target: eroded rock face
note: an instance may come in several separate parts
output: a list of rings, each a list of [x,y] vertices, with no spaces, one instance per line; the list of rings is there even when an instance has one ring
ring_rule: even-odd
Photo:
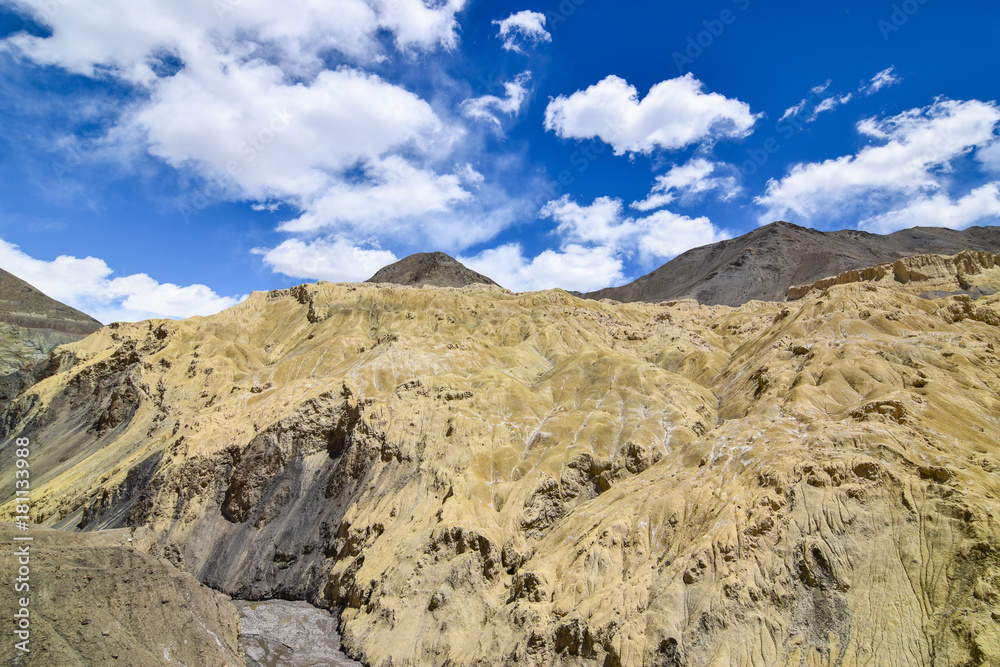
[[[588,302],[558,291],[521,295],[481,289],[444,290],[320,284],[251,296],[248,301],[215,317],[109,328],[71,347],[76,363],[37,385],[13,406],[12,428],[39,444],[37,518],[63,527],[144,526],[154,538],[149,548],[234,597],[300,599],[340,609],[344,646],[352,656],[374,665],[473,664],[739,665],[806,664],[988,664],[999,659],[1000,523],[1000,419],[999,296],[967,297],[926,298],[927,284],[890,278],[814,289],[794,304],[751,302],[737,309],[684,302],[653,305]],[[93,429],[116,387],[136,388],[135,412],[107,430]],[[968,290],[1000,289],[1000,269],[967,274]]]
[[[121,665],[187,665],[191,667],[240,667],[246,663],[238,642],[240,622],[237,610],[228,597],[202,586],[191,575],[179,571],[163,560],[135,550],[129,531],[77,534],[35,529],[17,533],[11,524],[0,524],[0,538],[5,546],[0,581],[10,601],[17,573],[12,536],[31,536],[33,541],[16,543],[18,547],[29,546],[29,590],[22,594],[29,599],[30,634],[27,654],[16,650],[12,622],[3,622],[0,634],[0,664],[30,667]]]

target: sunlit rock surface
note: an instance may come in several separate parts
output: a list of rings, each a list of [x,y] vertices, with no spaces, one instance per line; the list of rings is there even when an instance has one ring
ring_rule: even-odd
[[[707,307],[692,301],[626,304],[580,300],[560,291],[515,295],[487,288],[435,289],[323,283],[260,294],[214,317],[108,326],[80,342],[60,348],[62,369],[21,396],[2,416],[2,433],[32,438],[36,520],[62,528],[146,527],[151,537],[145,547],[233,597],[298,599],[342,611],[340,627],[346,652],[370,665],[725,665],[998,664],[1000,651],[1000,281],[996,256],[974,255],[962,273],[901,282],[895,272],[807,291],[796,302]],[[3,497],[11,497],[10,444],[0,449]]]

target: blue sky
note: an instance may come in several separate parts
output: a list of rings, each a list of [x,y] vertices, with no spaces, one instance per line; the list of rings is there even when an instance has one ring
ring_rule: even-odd
[[[595,289],[632,280],[692,247],[743,234],[778,218],[823,230],[858,228],[883,233],[916,225],[963,227],[1000,221],[1000,115],[996,46],[1000,41],[1000,5],[984,2],[928,0],[799,3],[727,0],[693,3],[663,2],[412,0],[0,0],[0,109],[0,266],[104,321],[211,314],[254,291],[318,280],[363,281],[383,265],[414,252],[443,250],[513,290]]]

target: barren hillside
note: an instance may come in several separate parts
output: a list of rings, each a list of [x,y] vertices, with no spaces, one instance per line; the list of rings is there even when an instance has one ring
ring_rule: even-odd
[[[237,597],[301,599],[340,609],[344,647],[369,665],[664,665],[997,664],[1000,658],[1000,294],[1000,257],[983,252],[905,260],[906,282],[896,272],[820,287],[787,304],[752,301],[738,308],[682,302],[617,304],[579,299],[560,291],[515,295],[489,288],[435,289],[322,283],[261,294],[214,317],[113,325],[63,349],[56,370],[1,415],[0,489],[11,498],[11,437],[25,434],[37,445],[32,468],[36,520],[64,529],[140,526],[151,531],[151,549],[208,584]]]

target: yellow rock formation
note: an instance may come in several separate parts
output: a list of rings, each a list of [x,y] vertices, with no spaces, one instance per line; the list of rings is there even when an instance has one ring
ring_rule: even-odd
[[[560,291],[515,295],[485,288],[433,289],[322,283],[253,296],[215,317],[107,326],[85,340],[61,348],[61,371],[37,385],[6,412],[1,430],[33,439],[37,520],[59,527],[146,526],[153,537],[148,548],[232,596],[299,598],[342,609],[342,630],[347,651],[371,665],[735,665],[1000,664],[1000,295],[1000,266],[986,254],[946,260],[962,271],[922,272],[915,261],[890,270],[805,291],[797,302],[703,307],[690,300],[656,305],[585,301]],[[982,293],[923,299],[921,293],[962,291]],[[12,475],[4,458],[0,483],[9,489]]]

